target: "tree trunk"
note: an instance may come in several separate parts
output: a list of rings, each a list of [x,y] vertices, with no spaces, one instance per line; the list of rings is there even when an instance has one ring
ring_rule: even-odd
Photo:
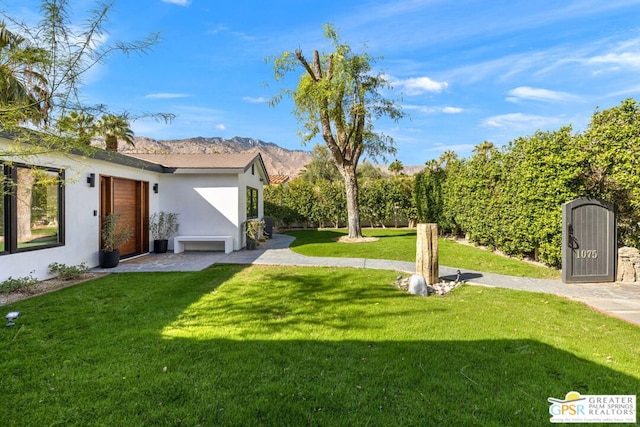
[[[118,150],[118,142],[117,137],[111,135],[107,135],[105,138],[106,150],[108,151],[117,152]]]
[[[348,238],[353,239],[362,238],[360,219],[359,215],[358,194],[358,186],[355,171],[345,166],[345,168],[339,168],[344,179],[345,185],[348,220]]]
[[[439,282],[438,246],[438,235],[437,224],[418,224],[417,229],[416,264],[416,272],[422,275],[428,285],[433,285]]]

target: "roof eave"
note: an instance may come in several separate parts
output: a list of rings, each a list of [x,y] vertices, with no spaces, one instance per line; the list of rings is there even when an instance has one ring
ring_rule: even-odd
[[[186,167],[173,167],[169,172],[176,174],[231,174],[236,175],[240,174],[244,172],[244,168],[208,168]]]
[[[251,160],[245,168],[245,173],[257,159],[261,168],[263,177],[261,180],[264,184],[269,185],[270,183],[269,175],[263,160],[260,152],[258,152]]]

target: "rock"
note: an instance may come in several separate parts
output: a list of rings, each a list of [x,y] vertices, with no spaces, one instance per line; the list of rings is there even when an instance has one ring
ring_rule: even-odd
[[[457,287],[461,286],[464,283],[456,280],[452,282],[440,282],[430,287],[428,287],[429,293],[433,294],[437,294],[443,296],[447,294]]]
[[[427,287],[426,282],[423,276],[418,274],[413,274],[409,279],[408,292],[414,295],[424,296],[428,296],[428,291]]]
[[[396,279],[394,285],[400,289],[419,296],[427,296],[435,294],[443,296],[465,283],[459,280],[457,280],[450,282],[442,281],[431,286],[426,284],[423,276],[419,274],[415,274],[404,279],[400,274]]]
[[[640,253],[637,248],[623,247],[618,250],[617,281],[624,282],[636,282],[640,281]]]
[[[408,277],[403,279],[401,275],[399,275],[394,283],[395,286],[404,291],[408,291],[409,281]]]

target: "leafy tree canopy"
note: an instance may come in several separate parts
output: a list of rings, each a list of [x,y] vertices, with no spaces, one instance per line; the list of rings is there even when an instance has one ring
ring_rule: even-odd
[[[104,104],[84,105],[80,95],[84,76],[91,69],[115,53],[146,53],[159,39],[159,33],[154,33],[142,40],[130,42],[105,42],[107,33],[106,28],[114,3],[97,2],[87,13],[83,24],[78,25],[70,20],[71,10],[68,0],[40,0],[41,20],[35,25],[22,22],[9,11],[0,10],[0,16],[3,20],[0,26],[0,77],[4,83],[0,83],[0,126],[3,131],[11,133],[17,143],[7,155],[25,155],[54,150],[59,152],[72,147],[86,147],[91,118],[100,114],[112,114]],[[173,118],[173,114],[142,114],[136,116],[129,112],[117,114],[131,121],[138,117],[151,117],[168,122]],[[34,138],[33,130],[38,131],[38,137]]]
[[[313,50],[311,62],[306,58],[301,50],[287,51],[273,59],[275,80],[280,80],[287,74],[301,67],[304,71],[295,90],[285,89],[271,100],[271,104],[275,105],[285,96],[292,97],[296,107],[294,113],[304,130],[301,136],[304,143],[311,142],[318,134],[322,137],[331,154],[337,168],[344,180],[347,203],[349,238],[354,239],[362,237],[359,214],[356,169],[361,157],[365,152],[372,158],[395,152],[393,141],[389,136],[375,131],[374,124],[377,119],[385,116],[397,121],[405,115],[395,102],[382,96],[382,90],[391,86],[381,73],[373,73],[372,64],[376,61],[366,52],[357,54],[339,39],[337,32],[331,25],[324,25],[325,35],[332,48],[332,53],[321,53],[317,50]]]
[[[300,175],[302,179],[309,182],[314,183],[324,180],[329,181],[340,180],[340,174],[330,153],[326,145],[316,144],[311,151],[312,160],[305,166],[304,172]]]

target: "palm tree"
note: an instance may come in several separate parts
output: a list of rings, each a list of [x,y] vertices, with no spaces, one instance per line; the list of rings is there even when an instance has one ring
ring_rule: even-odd
[[[46,122],[50,105],[47,88],[47,80],[40,71],[49,61],[49,54],[43,49],[29,46],[24,38],[8,30],[5,23],[0,20],[0,104],[4,106],[12,106],[17,113],[17,121],[23,122],[28,120],[37,123]]]
[[[404,166],[402,162],[396,159],[389,165],[388,170],[391,171],[396,177],[404,168]]]
[[[447,151],[443,152],[439,158],[440,163],[442,164],[445,169],[447,169],[452,163],[458,159],[458,154],[451,150],[445,150]]]
[[[425,165],[426,169],[433,171],[437,171],[441,166],[441,162],[437,160],[433,159],[429,160],[430,161],[425,162]]]
[[[95,117],[82,111],[71,111],[71,112],[60,117],[56,124],[62,133],[76,138],[81,145],[89,146],[91,142],[91,138],[96,134],[96,128]]]
[[[106,150],[116,152],[118,151],[118,140],[122,140],[131,145],[134,146],[134,132],[131,130],[129,121],[126,115],[104,114],[95,124],[95,135],[99,135],[104,136],[106,145]]]
[[[487,141],[483,141],[482,143],[477,145],[473,150],[473,152],[485,158],[489,158],[492,153],[496,150],[495,145],[492,143]]]

